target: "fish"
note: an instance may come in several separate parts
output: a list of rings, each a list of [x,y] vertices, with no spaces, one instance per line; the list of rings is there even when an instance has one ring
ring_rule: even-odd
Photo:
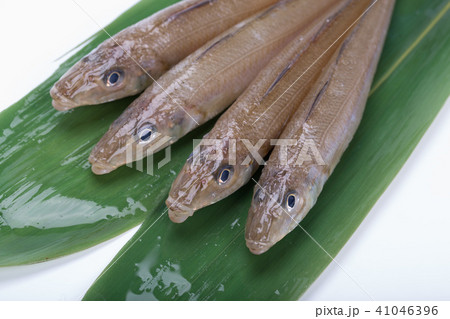
[[[79,106],[99,104],[138,94],[144,90],[167,70],[210,40],[236,24],[280,0],[183,0],[125,29],[102,43],[73,66],[57,81],[50,91],[54,108],[60,111],[65,111]]]
[[[395,0],[377,0],[361,20],[330,61],[330,65],[325,70],[281,134],[280,139],[295,141],[293,145],[283,150],[279,145],[275,147],[254,190],[253,197],[247,220],[245,233],[246,245],[253,254],[263,254],[299,225],[301,221],[315,204],[325,183],[333,171],[357,130],[363,114],[371,85],[389,25]],[[306,120],[300,117],[308,109]],[[298,118],[297,111],[301,114]]]
[[[249,181],[273,146],[271,141],[278,138],[288,120],[301,103],[312,85],[344,38],[341,35],[346,33],[351,24],[367,9],[371,0],[352,0],[337,2],[323,11],[321,16],[298,34],[294,40],[262,70],[248,88],[238,99],[219,119],[211,131],[207,134],[188,160],[172,185],[166,204],[169,209],[169,216],[172,221],[178,223],[183,222],[197,210],[221,200],[239,189]],[[297,120],[306,119],[306,112],[296,114]]]
[[[316,1],[312,0],[283,0],[243,21],[209,42],[179,63],[161,77],[158,82],[153,84],[136,99],[110,127],[91,152],[89,159],[94,174],[106,174],[120,166],[143,158],[172,144],[192,130],[216,116],[234,102],[267,63],[293,38],[298,31],[307,26],[328,7],[339,0]]]

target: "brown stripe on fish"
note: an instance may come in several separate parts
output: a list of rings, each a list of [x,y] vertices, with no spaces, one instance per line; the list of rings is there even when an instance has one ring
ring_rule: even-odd
[[[298,59],[300,57],[301,53],[299,53],[294,59],[290,61],[290,62],[286,67],[278,76],[268,89],[263,96],[262,95],[261,101],[270,94],[270,93],[279,82],[286,74],[292,67]]]
[[[203,52],[197,57],[195,61],[197,61],[203,58],[207,53],[220,44],[224,42],[228,39],[231,38],[236,35],[240,31],[245,28],[246,24],[243,22],[241,27],[237,29],[233,32],[228,34],[216,41],[212,44]],[[260,19],[264,17],[270,13],[272,11],[278,7],[285,4],[287,2],[294,1],[292,0],[284,0],[286,1],[281,1],[266,10],[254,19],[256,20]]]
[[[315,107],[318,103],[326,90],[329,84],[329,79],[320,90],[311,106],[305,119],[305,123],[308,120],[313,111]],[[330,76],[331,78],[331,75]]]
[[[310,110],[309,110],[305,120],[305,122],[308,120],[313,111],[315,107],[319,102],[328,87],[332,77],[335,72],[335,68],[336,66],[339,62],[345,49],[357,31],[361,25],[357,25],[353,30],[349,37],[345,39],[343,43],[339,49],[335,60],[330,68],[331,71],[326,82],[320,90],[311,106]]]
[[[172,16],[168,17],[166,21],[170,21],[174,20],[178,18],[182,15],[189,12],[204,6],[209,5],[215,2],[217,2],[217,0],[205,0],[205,1],[198,3],[184,9],[179,12],[173,14]]]
[[[215,47],[221,43],[234,36],[239,30],[234,31],[236,32],[230,33],[215,42],[199,55],[195,60],[196,61],[197,61],[201,59],[210,51]]]
[[[263,95],[262,99],[266,97],[267,97],[274,88],[278,83],[287,73],[306,49],[305,48],[300,52],[295,56],[295,57],[286,67],[279,75],[277,78],[268,89],[264,95]],[[321,27],[312,39],[311,42],[312,43],[316,41],[318,37],[321,33],[325,32],[326,29],[336,17],[344,11],[351,3],[350,1],[346,6],[326,19],[326,21]],[[341,47],[341,52],[343,49],[343,47]]]

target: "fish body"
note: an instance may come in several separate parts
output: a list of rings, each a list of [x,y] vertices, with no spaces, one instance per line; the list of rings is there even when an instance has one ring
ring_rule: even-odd
[[[394,3],[394,0],[378,0],[361,20],[330,61],[328,66],[284,130],[279,139],[296,141],[296,144],[286,149],[276,146],[269,159],[256,186],[246,226],[246,243],[251,252],[255,254],[262,254],[296,227],[315,203],[326,181],[333,171],[351,140],[360,122],[387,31]],[[302,116],[307,109],[306,121]]]
[[[90,157],[93,172],[97,174],[105,174],[128,162],[140,159],[173,143],[186,134],[223,111],[241,94],[264,66],[293,38],[298,31],[307,26],[319,16],[321,12],[338,0],[317,1],[305,0],[284,0],[240,23],[211,41],[178,64],[166,73],[127,108],[124,112],[112,125],[93,150]]]
[[[171,6],[125,29],[102,43],[65,73],[50,91],[54,107],[59,110],[67,110],[78,106],[98,104],[137,94],[141,92],[171,67],[213,38],[236,24],[268,6],[272,5],[280,0],[185,0]]]
[[[166,203],[169,208],[169,216],[173,222],[182,222],[200,208],[210,205],[226,197],[246,184],[272,148],[272,140],[278,138],[286,123],[302,101],[321,71],[345,37],[340,37],[367,8],[371,1],[347,0],[335,3],[324,10],[317,20],[310,24],[291,41],[282,52],[275,57],[258,75],[248,88],[239,98],[219,119],[211,131],[204,137],[203,142],[194,152],[195,156],[190,157],[173,184]],[[295,115],[298,122],[307,117],[307,109]],[[225,173],[227,180],[222,180]]]

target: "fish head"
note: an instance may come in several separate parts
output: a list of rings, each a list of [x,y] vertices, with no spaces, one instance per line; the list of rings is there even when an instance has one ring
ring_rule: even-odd
[[[295,228],[303,218],[312,206],[310,192],[310,187],[306,186],[308,183],[303,182],[295,176],[295,172],[284,169],[263,171],[260,181],[255,187],[252,202],[247,219],[245,235],[247,246],[253,254],[261,254],[265,252]]]
[[[176,125],[173,120],[181,117],[184,113],[179,110],[175,110],[171,113],[158,110],[151,98],[152,94],[146,94],[147,90],[125,110],[117,120],[113,122],[109,129],[96,145],[90,155],[89,160],[92,165],[92,171],[98,175],[106,174],[114,170],[120,166],[142,159],[157,152],[173,143],[179,136],[185,134],[180,130],[180,125]]]
[[[102,44],[70,68],[50,90],[50,94],[53,100],[52,103],[55,109],[62,111],[68,110],[79,106],[100,104],[136,94],[144,90],[151,83],[151,79],[146,70],[152,69],[152,63],[157,63],[156,60],[148,59],[145,63],[132,58],[133,52],[133,46],[129,45],[127,50],[110,39]]]
[[[193,215],[196,210],[212,204],[225,198],[237,190],[248,182],[257,167],[253,162],[247,165],[234,165],[234,161],[230,159],[227,139],[222,140],[217,140],[218,144],[206,146],[197,146],[185,164],[181,171],[172,185],[166,204],[169,210],[169,216],[172,221],[176,223],[184,222],[187,218]]]

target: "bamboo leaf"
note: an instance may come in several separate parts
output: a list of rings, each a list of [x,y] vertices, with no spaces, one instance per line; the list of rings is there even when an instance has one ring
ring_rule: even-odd
[[[159,170],[158,175],[151,177],[129,168],[124,168],[109,176],[97,177],[91,173],[87,159],[90,151],[112,122],[133,99],[127,99],[96,107],[87,107],[65,113],[59,113],[52,108],[49,93],[50,88],[69,67],[108,37],[104,30],[86,41],[86,45],[66,62],[47,80],[17,103],[0,113],[0,266],[34,263],[72,253],[92,246],[119,234],[142,222],[154,202],[164,199],[173,176],[172,170],[180,169],[176,166]],[[106,29],[111,35],[176,1],[144,0],[139,3],[118,18]],[[191,151],[186,140],[174,148],[181,158]]]
[[[85,299],[130,300],[256,300],[295,300],[307,289],[332,260],[317,244],[318,243],[334,257],[356,229],[405,162],[441,108],[450,91],[450,39],[447,35],[450,28],[450,6],[447,1],[399,1],[397,4],[387,42],[362,123],[354,139],[334,173],[326,184],[317,204],[302,223],[302,227],[318,242],[313,241],[305,232],[298,228],[268,252],[260,256],[251,255],[245,246],[244,235],[245,220],[251,200],[252,185],[248,185],[225,200],[203,210],[181,225],[170,223],[163,201],[157,202],[141,228],[104,271],[85,295]]]

